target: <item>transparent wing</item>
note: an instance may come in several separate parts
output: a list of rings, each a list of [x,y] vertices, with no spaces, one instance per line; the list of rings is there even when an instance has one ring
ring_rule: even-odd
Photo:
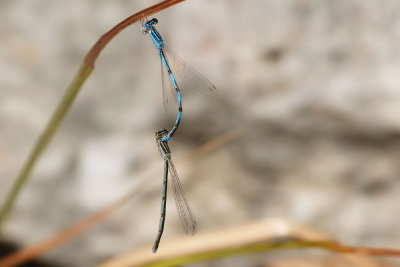
[[[187,64],[178,56],[166,45],[163,50],[165,57],[180,90],[183,91],[194,91],[198,93],[203,95],[212,96],[216,90],[216,87],[207,79]],[[168,105],[168,100],[166,100],[168,92],[172,93],[175,97],[175,90],[173,85],[165,66],[161,60],[163,86],[164,106]],[[176,97],[173,98],[176,100]]]
[[[174,165],[172,159],[168,159],[171,172],[172,180],[172,184],[174,195],[175,201],[177,208],[179,217],[182,224],[184,228],[185,233],[193,235],[196,231],[196,222],[190,208],[184,195],[183,189],[177,173]]]
[[[161,57],[160,56],[161,68],[162,86],[163,99],[164,109],[167,110],[168,104],[168,93],[174,92],[175,90],[173,86],[173,84],[170,78],[167,70],[165,66]]]

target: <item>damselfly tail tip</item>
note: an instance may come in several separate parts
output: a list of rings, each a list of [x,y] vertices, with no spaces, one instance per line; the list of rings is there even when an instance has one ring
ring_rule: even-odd
[[[153,253],[155,254],[157,252],[158,248],[158,244],[154,244],[153,248],[152,249]]]

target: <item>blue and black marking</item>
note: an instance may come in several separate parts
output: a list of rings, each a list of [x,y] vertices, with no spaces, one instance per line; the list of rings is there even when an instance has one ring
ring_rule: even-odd
[[[154,26],[158,23],[158,19],[154,18],[149,21],[145,22],[144,25],[146,31],[150,36],[159,53],[161,60],[167,71],[171,80],[177,95],[178,109],[178,113],[177,118],[173,127],[169,132],[169,133],[162,138],[163,142],[170,140],[172,138],[179,126],[182,115],[182,98],[180,90],[178,85],[169,65],[164,52],[164,42],[160,34]]]
[[[176,170],[171,157],[171,152],[167,141],[162,141],[162,139],[168,134],[168,130],[163,129],[156,132],[155,134],[157,146],[162,158],[164,159],[164,168],[163,187],[162,194],[161,213],[160,218],[159,229],[153,247],[153,253],[157,253],[156,252],[159,246],[160,242],[164,229],[166,213],[167,192],[168,184],[168,180],[169,174],[172,181],[172,187],[177,208],[179,217],[184,228],[186,233],[190,234],[194,234],[196,230],[196,222],[189,206],[184,195],[182,187]]]
[[[166,206],[167,194],[168,178],[168,174],[169,162],[168,161],[164,161],[164,169],[163,188],[162,198],[161,209],[161,213],[159,226],[159,230],[157,234],[155,242],[153,246],[153,253],[157,253],[156,252],[159,246],[164,229],[166,213]]]
[[[163,129],[156,132],[155,134],[157,146],[162,158],[164,159],[164,166],[163,189],[162,194],[161,213],[159,226],[159,230],[157,234],[155,242],[153,246],[153,253],[156,253],[164,230],[165,221],[166,213],[167,191],[168,187],[168,175],[170,154],[170,150],[167,142],[162,141],[162,138],[168,134],[168,130]]]

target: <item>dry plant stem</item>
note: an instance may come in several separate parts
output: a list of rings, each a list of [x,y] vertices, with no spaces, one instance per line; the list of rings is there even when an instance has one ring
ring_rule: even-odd
[[[52,116],[46,127],[34,146],[28,158],[16,179],[15,182],[0,211],[0,227],[12,208],[19,194],[26,183],[31,172],[37,161],[48,144],[69,109],[80,89],[93,70],[95,61],[103,49],[117,34],[130,25],[145,17],[149,16],[185,0],[166,0],[143,10],[129,17],[115,26],[98,40],[87,54],[78,72],[68,88],[61,101]]]
[[[230,227],[225,227],[214,231],[200,232],[195,236],[191,238],[179,238],[175,240],[164,240],[163,249],[157,252],[156,256],[151,252],[150,247],[144,247],[140,249],[135,249],[130,252],[120,255],[103,263],[98,267],[147,266],[183,266],[190,263],[226,257],[234,255],[262,252],[266,253],[274,250],[316,248],[331,251],[338,253],[351,253],[356,258],[373,262],[375,261],[366,257],[371,255],[386,256],[400,256],[400,250],[373,248],[351,246],[347,246],[333,240],[326,235],[314,229],[287,220],[276,218],[241,224]]]
[[[4,267],[13,266],[17,266],[37,256],[51,248],[66,241],[82,232],[86,230],[98,222],[107,217],[115,210],[119,207],[126,203],[132,196],[136,192],[132,192],[124,197],[113,204],[105,208],[85,219],[63,230],[59,233],[44,241],[30,247],[23,249],[4,258],[0,260],[0,266]]]
[[[137,249],[109,260],[98,267],[149,266],[183,266],[187,264],[197,262],[236,255],[260,252],[269,252],[273,250],[316,248],[341,253],[351,253],[357,258],[373,262],[374,260],[366,257],[371,255],[388,256],[400,256],[399,250],[373,248],[350,246],[343,245],[331,239],[324,234],[318,231],[299,224],[282,219],[277,218],[275,219],[266,219],[256,222],[246,223],[213,231],[200,232],[195,236],[191,238],[181,238],[174,240],[164,240],[163,249],[157,252],[157,256],[151,253],[150,246]]]

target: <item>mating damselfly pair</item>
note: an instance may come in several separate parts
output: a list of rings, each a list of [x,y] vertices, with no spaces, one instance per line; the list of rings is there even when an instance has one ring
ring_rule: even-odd
[[[166,46],[162,37],[155,27],[158,22],[156,18],[149,20],[142,20],[143,31],[150,36],[160,56],[161,64],[162,87],[164,108],[166,108],[168,103],[168,94],[171,89],[176,93],[178,108],[178,114],[174,126],[169,132],[165,129],[157,131],[155,135],[157,146],[162,158],[164,159],[164,171],[161,210],[159,229],[153,248],[154,254],[157,250],[164,230],[166,211],[168,180],[169,173],[172,178],[172,184],[175,201],[179,217],[186,233],[194,235],[196,228],[196,222],[185,197],[181,183],[171,157],[171,153],[168,142],[173,136],[178,128],[182,117],[182,94],[180,89],[186,89],[199,90],[209,94],[215,91],[216,87],[199,73],[189,66],[170,49]]]

